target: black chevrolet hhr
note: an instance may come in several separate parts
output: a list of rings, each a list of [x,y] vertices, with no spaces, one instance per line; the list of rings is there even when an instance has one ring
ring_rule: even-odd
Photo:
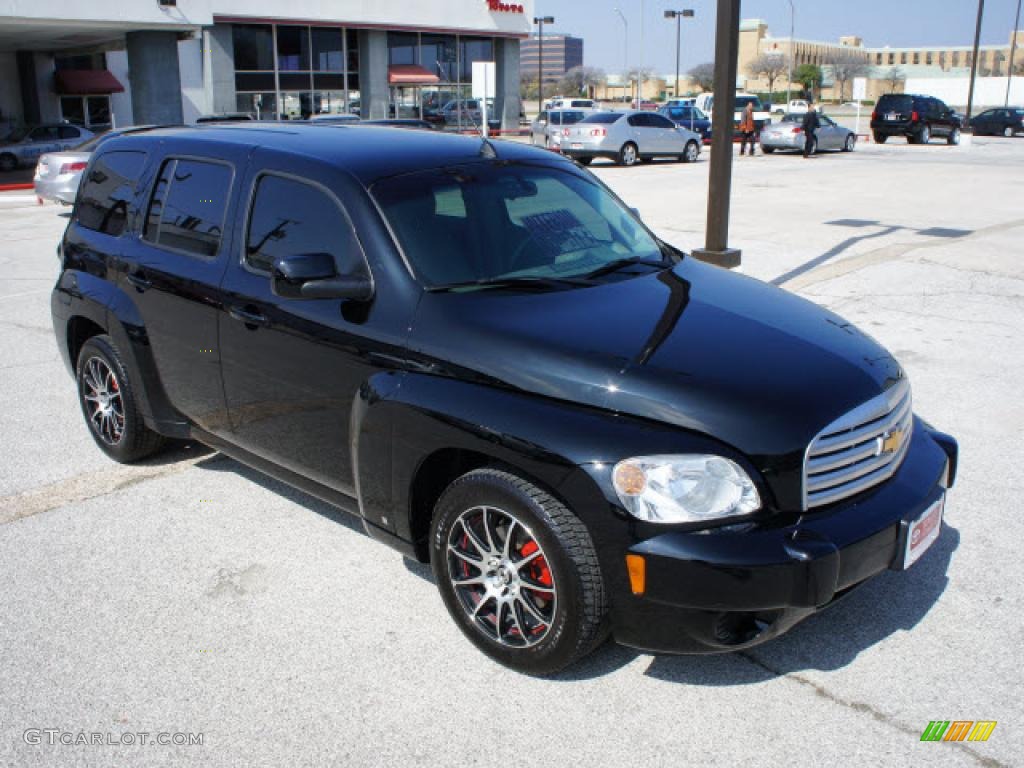
[[[460,628],[482,651],[509,667],[540,675],[560,670],[611,636],[618,642],[656,652],[716,652],[747,648],[779,634],[881,571],[910,567],[940,535],[944,497],[956,473],[957,442],[913,415],[910,384],[897,361],[872,339],[833,313],[764,283],[700,263],[659,239],[592,174],[562,156],[512,143],[381,127],[241,124],[152,130],[111,139],[91,158],[60,250],[62,267],[51,303],[60,350],[76,380],[84,419],[98,446],[116,461],[138,461],[170,439],[195,439],[358,515],[369,535],[432,567],[442,598]]]

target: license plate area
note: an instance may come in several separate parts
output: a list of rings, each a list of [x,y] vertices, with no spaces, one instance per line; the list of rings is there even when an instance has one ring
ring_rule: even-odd
[[[941,527],[944,511],[945,493],[940,498],[928,507],[923,513],[913,520],[905,521],[901,527],[901,548],[896,570],[906,570],[916,563],[937,539],[941,531]]]
[[[583,147],[582,143],[578,142],[574,142],[572,143],[571,144],[571,149],[582,149]]]

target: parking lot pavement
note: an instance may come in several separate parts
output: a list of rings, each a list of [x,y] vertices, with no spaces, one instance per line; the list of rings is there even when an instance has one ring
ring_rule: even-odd
[[[740,655],[657,658],[610,645],[556,679],[534,680],[497,667],[473,649],[449,620],[426,569],[363,536],[353,519],[213,452],[191,445],[138,467],[120,467],[104,459],[88,438],[49,327],[48,292],[57,270],[53,248],[65,223],[57,206],[0,206],[0,397],[0,436],[6,448],[0,474],[0,761],[7,765],[411,765],[416,764],[625,765],[734,764],[847,765],[1014,765],[1024,753],[1018,643],[1024,616],[1018,550],[1024,523],[1015,501],[1024,488],[1016,463],[1024,417],[1024,277],[1020,191],[1024,140],[990,140],[963,149],[890,144],[812,160],[783,156],[736,158],[731,243],[742,248],[746,274],[773,281],[834,309],[879,339],[901,359],[913,382],[916,411],[960,440],[962,463],[940,540],[910,572],[884,574],[783,637]],[[666,238],[686,248],[701,244],[708,163],[593,169]],[[109,734],[202,733],[203,746],[69,746],[25,743],[30,728]],[[924,726],[934,720],[998,720],[985,743],[921,743]]]

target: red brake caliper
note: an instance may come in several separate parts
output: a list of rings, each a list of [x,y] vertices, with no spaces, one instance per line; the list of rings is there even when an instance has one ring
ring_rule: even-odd
[[[552,587],[552,579],[549,567],[543,555],[535,559],[527,566],[529,579],[546,587]],[[538,550],[539,546],[532,538],[520,548],[520,555],[525,558]],[[531,589],[534,595],[534,601],[542,608],[546,606],[548,599],[544,594]],[[535,635],[543,631],[544,626],[536,626],[530,631]],[[527,584],[526,589],[531,588]]]

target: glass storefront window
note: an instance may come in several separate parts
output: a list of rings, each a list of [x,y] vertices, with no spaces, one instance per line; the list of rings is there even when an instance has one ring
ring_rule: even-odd
[[[314,91],[312,101],[313,114],[343,114],[346,110],[346,101],[344,91]]]
[[[102,128],[106,128],[111,126],[111,122],[110,101],[109,96],[91,96],[86,98],[86,110],[88,117],[88,124],[91,129]]]
[[[64,120],[73,124],[84,127],[86,123],[85,118],[85,109],[82,97],[78,96],[61,97],[60,101],[61,113]]]
[[[494,61],[493,38],[479,38],[463,36],[460,40],[460,59],[459,66],[460,72],[459,81],[464,82],[472,82],[472,62],[477,61]]]
[[[279,120],[299,120],[306,119],[310,116],[312,108],[312,95],[308,92],[281,92],[280,97]]]
[[[437,75],[445,82],[454,82],[457,78],[457,43],[455,35],[422,34],[420,45],[420,62],[423,67]]]
[[[273,55],[273,34],[271,25],[257,25],[235,24],[233,28],[233,38],[234,62],[236,70],[274,70]]]
[[[308,71],[310,67],[309,26],[293,26],[277,25],[277,41],[278,67],[280,71]]]
[[[417,64],[418,33],[403,33],[389,32],[388,39],[389,65],[412,65]]]
[[[352,29],[348,29],[345,34],[346,38],[347,62],[347,68],[350,73],[357,73],[359,69],[358,38],[358,33]]]
[[[236,98],[236,105],[237,111],[251,114],[256,120],[277,120],[276,97],[275,92],[264,92],[262,93],[237,93]]]
[[[61,115],[63,120],[91,130],[100,130],[110,128],[112,124],[111,120],[110,99],[108,95],[98,95],[94,96],[61,96],[60,101]]]
[[[313,59],[312,69],[319,71],[330,71],[343,72],[345,67],[343,40],[342,30],[337,28],[319,27],[313,27],[311,31]]]

